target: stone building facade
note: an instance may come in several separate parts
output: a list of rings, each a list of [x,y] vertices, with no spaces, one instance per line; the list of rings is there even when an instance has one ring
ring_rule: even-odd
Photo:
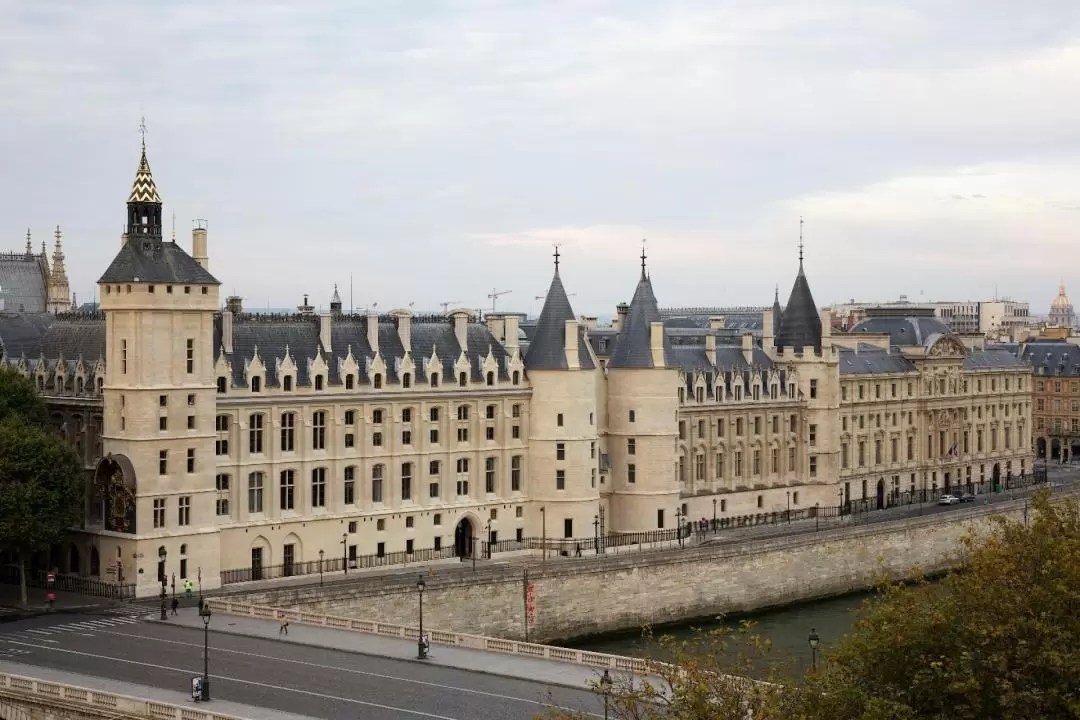
[[[888,505],[898,489],[935,491],[990,474],[1027,471],[1030,465],[1030,370],[1012,354],[968,348],[933,318],[869,318],[845,335],[833,335],[829,314],[817,311],[801,259],[788,303],[763,310],[759,327],[735,336],[725,321],[673,326],[660,313],[644,255],[630,304],[619,304],[616,328],[599,328],[576,317],[562,282],[559,254],[542,313],[526,334],[513,312],[479,318],[464,308],[429,317],[399,309],[383,315],[345,314],[335,292],[328,314],[316,314],[306,300],[292,315],[245,314],[238,299],[222,304],[219,281],[211,274],[206,226],[194,228],[191,254],[162,235],[162,206],[144,149],[127,206],[127,227],[119,250],[99,281],[100,312],[89,315],[8,315],[0,319],[4,362],[35,378],[63,432],[82,452],[88,472],[87,516],[58,563],[63,571],[135,583],[141,596],[157,592],[160,577],[201,578],[202,587],[216,587],[222,571],[245,570],[248,577],[310,561],[398,553],[418,560],[434,553],[475,554],[475,540],[563,539],[671,529],[687,519],[736,516],[872,499]]]
[[[1070,461],[1080,450],[1080,348],[1068,338],[1055,339],[1039,339],[1020,344],[1017,349],[1017,355],[1031,367],[1033,374],[1033,406],[1032,415],[1036,458]]]
[[[21,252],[10,252],[0,253],[0,312],[17,313],[61,313],[73,310],[73,299],[66,274],[61,231],[58,225],[54,233],[55,242],[51,267],[42,241],[40,254],[32,252],[31,231],[27,229],[25,250]]]

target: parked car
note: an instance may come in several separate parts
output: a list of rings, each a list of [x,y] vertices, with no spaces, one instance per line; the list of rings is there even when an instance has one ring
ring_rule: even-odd
[[[950,494],[945,494],[940,497],[937,503],[939,505],[948,505],[957,504],[961,502],[960,498],[954,495]]]
[[[960,496],[960,502],[964,503],[967,502],[973,502],[976,500],[976,496],[972,493],[966,492]]]

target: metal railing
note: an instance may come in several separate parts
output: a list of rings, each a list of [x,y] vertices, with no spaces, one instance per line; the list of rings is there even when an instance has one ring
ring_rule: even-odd
[[[52,584],[48,582],[48,570],[27,570],[27,587],[52,590],[58,592],[67,592],[119,600],[135,600],[136,583],[112,583],[95,578],[68,574],[54,573]],[[7,584],[18,584],[20,580],[18,567],[8,565],[0,567],[0,582]]]
[[[328,558],[266,566],[255,566],[221,571],[221,585],[237,583],[325,573],[341,572],[346,566],[350,570],[366,569],[384,567],[451,558],[455,557],[455,546],[450,547],[417,549],[412,552],[398,551],[380,554],[359,555],[347,558],[341,557]]]

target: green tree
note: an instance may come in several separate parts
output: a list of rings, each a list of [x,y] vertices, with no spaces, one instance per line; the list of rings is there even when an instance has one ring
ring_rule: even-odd
[[[41,426],[45,426],[47,422],[47,409],[44,400],[38,393],[32,381],[10,367],[4,366],[0,368],[0,422],[13,418],[17,418],[26,423]]]
[[[26,559],[35,552],[47,548],[61,539],[82,518],[84,503],[84,483],[78,461],[73,451],[49,430],[18,418],[11,418],[0,423],[0,546],[17,551],[20,574],[20,595],[23,606],[27,605]]]

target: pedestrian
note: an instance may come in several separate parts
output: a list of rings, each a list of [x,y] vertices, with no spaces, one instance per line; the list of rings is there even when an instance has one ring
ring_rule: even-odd
[[[283,617],[280,621],[279,635],[283,634],[288,636],[288,630],[289,624],[288,620]]]
[[[172,615],[176,616],[178,613],[179,600],[174,597],[171,602]]]
[[[185,595],[188,600],[192,600],[193,588],[193,582],[189,579],[184,579],[184,587]]]
[[[55,601],[56,597],[54,592],[49,591],[46,596],[46,601],[48,609],[52,611]]]

